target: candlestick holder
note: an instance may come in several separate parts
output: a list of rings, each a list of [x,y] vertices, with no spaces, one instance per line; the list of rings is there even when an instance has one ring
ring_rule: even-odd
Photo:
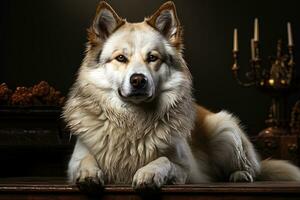
[[[231,69],[234,77],[238,84],[244,87],[254,86],[265,93],[269,95],[272,99],[267,121],[266,122],[267,128],[260,132],[258,136],[275,136],[284,135],[288,134],[288,120],[286,104],[287,97],[290,93],[295,87],[294,79],[295,75],[294,73],[295,65],[293,51],[293,45],[288,45],[288,51],[284,55],[282,46],[283,46],[282,40],[278,40],[277,45],[277,52],[276,56],[270,58],[270,67],[263,67],[259,54],[260,50],[258,41],[254,41],[252,52],[252,57],[250,61],[250,71],[246,72],[245,78],[241,79],[240,70],[239,60],[238,58],[239,54],[238,50],[233,50],[233,64]]]

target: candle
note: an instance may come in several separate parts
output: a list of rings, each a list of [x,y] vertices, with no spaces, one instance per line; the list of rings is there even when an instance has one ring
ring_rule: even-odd
[[[251,59],[254,60],[255,58],[255,49],[254,44],[254,40],[252,37],[251,42]]]
[[[291,27],[291,23],[289,21],[287,24],[288,38],[288,46],[293,46],[293,40]]]
[[[255,18],[254,25],[254,41],[257,42],[259,41],[259,29],[258,18]]]
[[[237,52],[238,50],[238,31],[235,27],[234,32],[234,36],[233,47],[233,51]]]

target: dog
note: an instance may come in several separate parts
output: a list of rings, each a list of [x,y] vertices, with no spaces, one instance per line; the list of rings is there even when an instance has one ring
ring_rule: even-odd
[[[269,160],[261,161],[252,144],[243,131],[237,118],[226,111],[215,113],[195,103],[192,92],[192,76],[182,56],[183,49],[182,30],[173,2],[166,2],[150,17],[139,23],[130,23],[118,16],[111,6],[102,1],[98,6],[95,17],[91,26],[88,30],[88,40],[85,58],[79,70],[77,78],[69,94],[68,99],[63,109],[63,116],[72,134],[78,138],[68,166],[68,178],[71,183],[90,183],[99,185],[110,184],[131,184],[135,189],[152,188],[159,188],[166,184],[204,183],[211,182],[251,182],[259,180],[300,181],[300,172],[297,167],[285,161],[277,160]]]

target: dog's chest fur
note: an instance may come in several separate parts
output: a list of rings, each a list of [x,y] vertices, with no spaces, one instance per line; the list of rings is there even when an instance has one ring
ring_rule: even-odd
[[[69,123],[72,127],[73,131],[90,150],[90,153],[94,155],[100,167],[103,171],[107,179],[106,183],[130,183],[136,171],[150,162],[154,160],[165,150],[170,146],[172,129],[165,120],[156,120],[153,124],[153,119],[149,122],[141,120],[131,119],[128,115],[128,121],[132,121],[123,124],[117,123],[112,119],[109,119],[106,113],[101,110],[94,113],[85,109],[77,108],[69,115]]]
[[[180,138],[184,140],[188,137],[193,126],[192,98],[188,95],[184,96],[179,103],[171,107],[164,112],[158,115],[158,111],[163,109],[153,109],[149,111],[137,111],[131,110],[126,112],[117,110],[116,106],[108,102],[97,103],[89,98],[83,98],[82,95],[76,95],[68,100],[64,112],[64,116],[71,130],[73,135],[77,135],[82,142],[87,146],[90,152],[96,159],[101,169],[105,175],[106,183],[130,183],[136,171],[140,168],[168,152],[173,150],[176,145],[174,141]]]
[[[137,170],[153,160],[158,157],[158,149],[157,145],[162,147],[164,142],[158,138],[152,133],[139,139],[137,138],[130,138],[130,134],[131,135],[137,134],[132,130],[116,127],[111,123],[107,120],[102,127],[94,130],[98,136],[93,142],[89,142],[89,147],[90,146],[99,165],[102,170],[107,178],[106,182],[111,183],[130,183],[132,178]]]

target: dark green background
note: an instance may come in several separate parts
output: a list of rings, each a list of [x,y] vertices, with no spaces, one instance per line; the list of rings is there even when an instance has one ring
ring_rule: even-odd
[[[239,116],[249,133],[256,133],[263,128],[270,101],[268,97],[254,88],[242,88],[233,80],[230,70],[232,59],[231,51],[232,47],[232,35],[234,26],[239,29],[241,56],[241,64],[244,69],[248,68],[248,62],[250,54],[249,43],[252,36],[253,22],[254,17],[259,17],[260,21],[262,55],[266,63],[268,55],[275,54],[276,40],[280,38],[286,39],[286,22],[290,20],[293,26],[294,38],[296,45],[296,62],[300,63],[299,57],[300,41],[299,4],[297,0],[266,1],[234,0],[221,1],[217,0],[197,0],[191,1],[175,0],[179,17],[184,27],[185,43],[185,57],[194,77],[195,97],[199,103],[215,111],[222,109],[228,110]],[[1,51],[0,82],[6,82],[13,88],[18,85],[29,86],[41,80],[45,80],[66,94],[74,79],[84,53],[86,38],[86,30],[92,21],[98,1],[93,0],[1,0],[1,22],[0,33]],[[121,16],[132,22],[143,20],[144,16],[150,15],[165,1],[133,0],[114,0],[109,2]],[[293,104],[295,100],[299,98],[299,94],[294,94],[288,104]]]

